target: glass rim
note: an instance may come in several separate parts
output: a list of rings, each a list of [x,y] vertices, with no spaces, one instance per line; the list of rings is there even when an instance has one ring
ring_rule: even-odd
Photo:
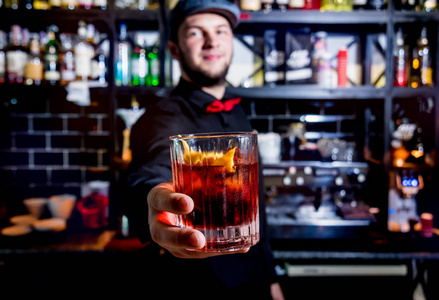
[[[236,132],[214,132],[198,133],[184,134],[180,134],[174,135],[169,137],[169,140],[177,140],[175,139],[181,140],[196,138],[217,138],[228,137],[249,136],[257,136],[257,132],[251,131],[246,132],[244,131],[240,131]]]

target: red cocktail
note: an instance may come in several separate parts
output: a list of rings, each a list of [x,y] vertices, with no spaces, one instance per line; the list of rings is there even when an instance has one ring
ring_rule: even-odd
[[[193,211],[187,215],[177,216],[177,225],[183,227],[190,227],[200,230],[206,236],[206,244],[202,251],[234,251],[250,247],[259,241],[258,184],[257,136],[253,133],[235,134],[191,135],[171,138],[171,153],[175,191],[189,195],[194,201],[195,206]]]

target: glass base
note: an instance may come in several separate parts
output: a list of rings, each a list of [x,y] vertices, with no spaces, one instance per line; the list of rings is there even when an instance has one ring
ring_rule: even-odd
[[[224,228],[207,229],[201,228],[194,228],[200,231],[204,234],[206,239],[206,243],[204,247],[200,249],[190,249],[191,251],[202,252],[233,252],[243,250],[248,248],[256,244],[260,240],[259,231],[254,230],[256,228],[255,224],[245,224],[247,225],[235,226],[231,226]]]

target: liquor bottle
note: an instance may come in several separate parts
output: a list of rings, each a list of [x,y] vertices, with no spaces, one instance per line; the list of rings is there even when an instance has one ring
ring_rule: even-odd
[[[51,6],[48,0],[34,0],[33,4],[33,8],[36,10],[47,10],[51,8]]]
[[[318,83],[318,72],[319,68],[320,60],[323,54],[323,53],[327,52],[327,36],[328,36],[327,32],[323,31],[317,31],[313,36],[313,47],[311,55],[312,82],[314,83]]]
[[[132,49],[130,44],[127,39],[128,38],[127,33],[127,27],[125,23],[121,23],[120,28],[119,39],[116,44],[115,55],[115,82],[117,86],[127,86],[131,84],[130,80],[131,78],[131,70],[130,57]]]
[[[240,0],[240,6],[241,10],[243,10],[256,11],[261,10],[261,1],[259,0]]]
[[[437,10],[437,0],[425,0],[423,1],[422,10],[428,12],[432,12]]]
[[[20,25],[11,25],[11,35],[10,46],[7,48],[6,55],[7,74],[8,82],[12,84],[17,83],[22,84],[24,79],[24,67],[26,63],[27,59],[27,54],[24,47],[22,45],[22,31]]]
[[[146,42],[143,33],[136,33],[135,38],[135,46],[132,52],[131,60],[132,80],[132,84],[135,86],[142,86],[146,85],[146,78],[148,71],[148,54],[146,48]]]
[[[33,9],[33,0],[24,0],[22,4],[22,6],[26,9],[30,10]]]
[[[6,57],[5,50],[7,46],[7,37],[6,32],[0,30],[0,83],[5,83],[6,81]]]
[[[396,43],[393,54],[394,62],[394,75],[393,82],[394,86],[403,87],[407,86],[409,73],[409,62],[408,49],[408,45],[405,45],[403,35],[402,28],[399,28],[396,37]]]
[[[86,10],[90,9],[93,5],[93,0],[78,0],[78,7],[81,9],[88,9]]]
[[[353,8],[354,10],[358,10],[367,9],[367,0],[353,0]]]
[[[147,86],[158,86],[159,83],[160,65],[158,53],[159,51],[158,44],[158,37],[151,38],[151,42],[147,40],[147,48],[149,45],[149,49],[147,57],[148,61],[148,71],[146,77],[146,82]]]
[[[77,39],[78,39],[76,43],[74,48],[75,58],[75,65],[76,79],[80,81],[87,81],[91,79],[91,60],[93,56],[94,50],[93,46],[87,39],[87,24],[83,21],[79,21],[78,24]]]
[[[49,3],[52,9],[57,9],[61,8],[62,4],[62,1],[60,0],[49,0]]]
[[[5,0],[4,7],[6,8],[13,9],[15,10],[19,8],[19,0]]]
[[[427,36],[427,28],[423,27],[421,34],[417,42],[417,46],[416,48],[419,59],[420,83],[423,86],[432,86],[432,77],[433,73],[432,66],[432,59],[431,50]]]
[[[64,9],[74,10],[75,9],[78,7],[78,0],[61,0],[61,7]]]
[[[107,58],[109,54],[110,41],[107,39],[101,42],[97,41],[97,45],[98,44],[96,48],[95,55],[92,59],[92,80],[95,80],[101,83],[106,83],[107,81],[107,73],[108,67],[107,69],[108,63]]]
[[[368,0],[368,6],[370,9],[377,10],[383,10],[385,9],[387,5],[387,1],[385,0]]]
[[[149,1],[148,9],[154,10],[159,8],[159,1],[157,0],[149,0],[148,3]]]
[[[333,0],[321,0],[321,4],[320,11],[335,11],[336,6],[335,5],[335,1]]]
[[[43,78],[43,59],[41,54],[38,35],[34,35],[30,40],[30,51],[29,58],[25,66],[24,76],[26,85],[41,85]]]
[[[348,48],[344,47],[339,50],[337,58],[337,72],[338,86],[341,87],[346,87],[348,83],[347,70],[347,49]]]
[[[288,6],[289,9],[304,9],[305,4],[305,0],[290,0]]]
[[[277,9],[278,9],[283,12],[285,12],[287,10],[288,6],[289,0],[277,0],[275,1],[276,3]]]
[[[319,10],[321,6],[321,1],[319,0],[305,0],[304,6],[303,9],[306,10]]]
[[[267,13],[271,12],[273,8],[274,0],[261,0],[261,5],[264,12]]]
[[[75,65],[75,61],[73,49],[73,41],[72,37],[70,33],[61,33],[60,36],[61,45],[60,64],[60,77],[61,75],[60,81],[61,85],[66,85],[70,82],[75,80],[76,78]]]
[[[107,0],[94,0],[94,4],[93,7],[96,8],[100,8],[102,10],[106,10],[108,5],[107,2]]]
[[[353,1],[351,0],[339,0],[335,2],[335,10],[338,11],[352,11],[353,7]]]
[[[47,32],[47,36],[48,40],[45,46],[44,57],[44,77],[45,81],[51,85],[55,85],[59,84],[60,80],[60,71],[59,54],[60,48],[58,40],[56,35],[60,29],[55,25],[53,25],[48,28]]]

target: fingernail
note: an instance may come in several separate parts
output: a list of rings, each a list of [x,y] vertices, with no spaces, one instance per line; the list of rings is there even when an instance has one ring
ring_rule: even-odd
[[[201,242],[199,235],[197,232],[194,232],[189,235],[188,240],[189,245],[193,247],[197,247],[200,248],[202,243]]]
[[[184,198],[180,198],[178,201],[179,210],[180,209],[184,211],[186,211],[187,210],[189,205],[188,201]]]

